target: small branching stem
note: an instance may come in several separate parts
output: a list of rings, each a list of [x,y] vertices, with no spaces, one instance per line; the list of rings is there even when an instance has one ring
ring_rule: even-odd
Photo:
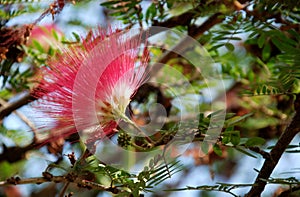
[[[61,183],[65,183],[67,184],[74,183],[78,185],[82,186],[86,188],[89,188],[101,191],[110,191],[108,192],[114,191],[114,193],[118,193],[122,191],[114,187],[106,187],[100,184],[82,179],[79,177],[74,177],[74,179],[70,179],[67,174],[63,176],[54,176],[40,177],[26,178],[22,179],[18,177],[12,177],[8,179],[5,181],[0,181],[0,186],[16,185],[27,184],[39,184],[48,182]]]

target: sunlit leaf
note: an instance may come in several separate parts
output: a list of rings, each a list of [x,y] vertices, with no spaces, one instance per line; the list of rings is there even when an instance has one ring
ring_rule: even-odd
[[[245,144],[245,145],[250,147],[253,146],[259,146],[265,144],[266,140],[264,138],[258,137],[253,137],[249,139],[248,139]]]

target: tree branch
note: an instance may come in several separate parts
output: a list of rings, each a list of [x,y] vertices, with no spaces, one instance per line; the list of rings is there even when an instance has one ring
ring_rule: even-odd
[[[189,30],[189,35],[190,37],[187,37],[182,40],[175,46],[170,51],[166,51],[160,58],[157,63],[152,66],[150,76],[152,77],[156,75],[160,69],[164,66],[163,64],[167,63],[167,61],[173,58],[178,57],[178,52],[183,51],[188,47],[190,46],[191,37],[197,39],[200,36],[206,31],[213,27],[215,25],[222,22],[224,18],[222,13],[219,12],[214,14],[205,21],[202,25],[198,26],[191,26]],[[189,24],[184,24],[187,25]]]
[[[255,183],[248,193],[247,192],[246,197],[255,197],[260,196],[264,189],[267,183],[264,180],[268,179],[273,171],[285,150],[292,140],[300,131],[300,94],[296,94],[296,99],[294,102],[294,106],[296,113],[288,127],[286,128],[284,132],[280,137],[273,149],[271,150],[270,154],[270,158],[267,158],[264,163],[255,181]]]
[[[269,153],[260,149],[261,148],[254,146],[256,147],[248,147],[248,149],[255,152],[259,154],[265,159],[271,159],[271,157]]]
[[[24,159],[26,152],[38,146],[32,144],[25,147],[16,147],[4,148],[3,152],[0,156],[0,162],[5,160],[11,163]],[[215,13],[205,21],[202,25],[198,26],[190,26],[189,31],[189,36],[194,37],[192,38],[197,38],[203,34],[203,33],[211,28],[215,25],[222,22],[224,18],[222,13]],[[37,99],[28,91],[21,98],[16,101],[0,107],[0,120],[11,114],[12,112],[25,105]],[[171,28],[172,27],[180,25],[189,25],[192,18],[192,13],[198,13],[190,9],[186,14],[180,15],[181,17],[176,16],[171,18],[163,23],[157,23],[152,25],[158,25]],[[162,67],[164,62],[165,63],[170,59],[178,56],[178,54],[170,51],[168,51],[162,55],[158,62],[163,64],[154,64],[151,72],[151,76],[154,76]],[[180,50],[185,50],[189,45],[184,38],[180,43],[175,46],[177,51]],[[153,36],[161,31],[155,32],[148,32]],[[182,16],[188,17],[189,20],[181,20]]]
[[[1,106],[0,109],[0,120],[1,120],[10,114],[14,111],[23,106],[31,102],[36,99],[36,98],[32,96],[32,95],[28,90],[21,98],[16,101],[9,103],[5,106]]]
[[[3,145],[3,151],[0,155],[0,162],[5,161],[10,162],[8,163],[13,163],[18,161],[24,159],[27,151],[31,150],[39,146],[33,143],[24,147],[20,147],[16,146],[17,147],[11,147],[7,148],[7,147]]]
[[[114,187],[106,187],[100,184],[90,181],[88,181],[79,177],[74,177],[70,173],[64,176],[54,176],[49,173],[46,173],[47,175],[48,176],[40,177],[26,178],[22,179],[18,177],[12,177],[6,180],[7,181],[2,181],[0,182],[0,186],[14,185],[27,184],[39,184],[47,182],[62,183],[74,183],[78,185],[78,187],[90,189],[93,189],[101,191],[106,191],[111,192],[115,194],[119,193],[122,191]]]

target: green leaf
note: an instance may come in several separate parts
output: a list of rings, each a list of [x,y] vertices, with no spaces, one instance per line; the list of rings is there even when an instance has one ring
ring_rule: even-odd
[[[253,71],[251,69],[248,73],[248,78],[250,82],[254,82],[255,75]]]
[[[55,53],[57,51],[54,49],[52,49],[54,48],[50,46],[47,53],[51,58]]]
[[[122,1],[117,0],[115,1],[110,1],[104,2],[99,5],[103,6],[108,7],[121,2]]]
[[[283,42],[282,44],[284,44],[288,45],[292,47],[296,47],[299,43],[286,35],[286,34],[280,31],[272,30],[271,29],[272,35],[273,33],[272,39],[275,38],[277,38]]]
[[[267,94],[267,88],[264,84],[262,88],[262,93],[265,94]]]
[[[239,37],[231,37],[227,39],[239,41],[243,39]]]
[[[9,100],[13,95],[14,94],[10,91],[6,89],[4,89],[0,91],[0,98],[4,99],[5,100]]]
[[[167,0],[166,3],[168,9],[171,9],[173,5],[173,3],[176,1],[172,2],[174,1],[169,1]]]
[[[218,156],[222,156],[222,150],[218,144],[214,144],[213,149],[213,150]]]
[[[254,31],[250,34],[249,34],[248,38],[251,39],[255,37],[257,37],[255,36],[259,33],[256,31]],[[252,26],[251,27],[252,29]]]
[[[258,137],[254,137],[252,138],[251,138],[246,141],[245,145],[249,147],[252,146],[256,146],[265,144],[266,140],[264,138]]]
[[[272,40],[273,44],[279,49],[283,52],[286,52],[294,54],[296,50],[296,48],[288,44],[282,40],[276,37],[273,37]]]
[[[146,13],[145,17],[147,22],[149,20],[149,18],[153,19],[156,15],[156,12],[157,10],[154,3],[152,3],[149,7],[146,12]]]
[[[263,35],[262,33],[258,39],[257,43],[260,49],[261,48],[262,48],[264,44],[266,39],[266,36],[263,32]]]
[[[234,145],[238,145],[240,141],[240,131],[234,131],[234,132],[231,136],[231,143]]]
[[[221,47],[224,46],[224,43],[216,45],[209,49],[209,51],[213,51],[216,50]]]
[[[227,128],[223,134],[222,143],[226,144],[231,143],[234,145],[238,145],[240,142],[240,131],[232,130],[235,128],[231,127],[228,127],[230,128]]]
[[[233,126],[226,128],[225,133],[231,132],[234,131],[234,126]]]
[[[76,41],[76,42],[80,42],[80,37],[77,33],[73,32],[72,33],[72,34],[74,37]]]
[[[235,116],[237,114],[235,113],[226,113],[226,115],[225,119],[229,119]]]
[[[207,117],[210,118],[216,116],[220,114],[223,115],[224,110],[222,109],[220,110],[218,110],[209,114]]]
[[[167,179],[170,178],[170,175],[174,174],[182,170],[182,165],[179,164],[179,161],[174,160],[168,164],[163,163],[154,170],[148,172],[152,174],[151,175],[147,181],[147,187],[151,187],[153,185],[157,185]]]
[[[39,52],[44,53],[44,49],[42,45],[36,40],[33,40],[33,44],[34,46]]]
[[[225,46],[226,47],[228,51],[234,51],[235,48],[233,44],[229,43],[226,43]]]
[[[52,32],[52,34],[55,40],[57,41],[61,40],[59,39],[60,35],[59,37],[58,32],[53,29]]]
[[[226,144],[230,143],[231,139],[229,135],[224,135],[222,139],[222,143],[225,144]]]
[[[262,52],[262,59],[265,60],[266,60],[270,57],[271,53],[271,47],[269,43],[265,44],[265,45]]]
[[[250,114],[246,114],[242,116],[236,116],[232,118],[225,121],[225,126],[228,127],[236,124],[237,123],[242,121],[252,115],[254,113],[248,113]]]
[[[288,30],[288,32],[293,36],[299,41],[300,41],[300,34],[293,29]]]
[[[17,174],[20,174],[20,169],[23,169],[25,164],[26,164],[26,160],[21,160],[21,161],[14,163],[10,163],[6,161],[0,163],[1,174],[0,175],[0,180],[4,180]]]

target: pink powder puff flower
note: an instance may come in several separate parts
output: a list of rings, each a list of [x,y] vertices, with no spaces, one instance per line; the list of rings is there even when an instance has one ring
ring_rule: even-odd
[[[140,36],[131,37],[126,33],[118,31],[113,32],[111,29],[107,31],[99,28],[96,32],[91,32],[80,46],[77,45],[64,50],[60,55],[48,63],[48,67],[42,71],[42,79],[34,94],[39,99],[34,107],[49,115],[54,121],[54,125],[44,127],[50,131],[46,141],[52,141],[62,137],[66,137],[77,132],[88,134],[87,142],[94,142],[104,137],[113,135],[120,120],[128,118],[125,115],[126,108],[130,102],[131,98],[146,78],[146,66],[149,58],[148,53],[144,52],[139,60],[139,48],[142,43]]]

